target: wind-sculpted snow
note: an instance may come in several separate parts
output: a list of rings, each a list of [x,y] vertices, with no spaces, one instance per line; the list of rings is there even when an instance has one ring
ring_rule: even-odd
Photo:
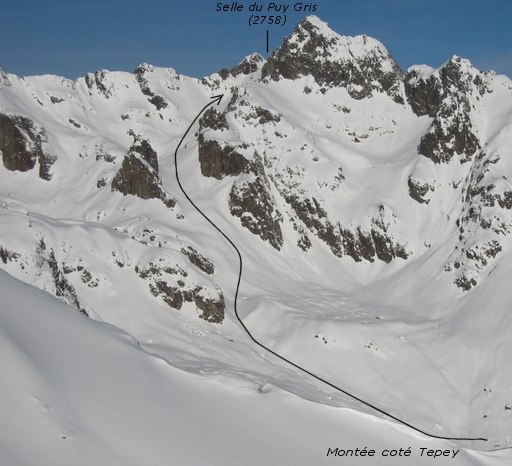
[[[267,60],[253,53],[238,65],[199,80],[179,75],[175,70],[143,64],[132,73],[101,70],[74,81],[54,76],[19,77],[0,72],[0,266],[12,275],[53,294],[88,316],[109,322],[134,335],[144,348],[169,360],[175,367],[237,385],[265,386],[265,381],[313,402],[365,409],[318,387],[311,389],[293,369],[276,368],[258,356],[232,316],[237,258],[210,225],[192,209],[177,186],[173,154],[184,133],[212,95],[225,95],[220,105],[208,110],[193,127],[180,148],[180,175],[188,193],[229,238],[233,238],[245,260],[238,303],[242,319],[258,340],[291,360],[428,431],[449,437],[487,437],[487,447],[506,447],[510,440],[510,348],[509,290],[512,201],[510,149],[512,145],[512,82],[506,77],[476,70],[468,61],[454,56],[438,69],[417,65],[404,74],[382,44],[366,36],[342,37],[317,18],[308,17]]]

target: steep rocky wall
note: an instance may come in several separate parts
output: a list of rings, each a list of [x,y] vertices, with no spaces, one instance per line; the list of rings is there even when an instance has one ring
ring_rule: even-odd
[[[125,195],[131,195],[136,196],[142,199],[160,199],[167,207],[171,208],[175,206],[176,201],[165,193],[162,187],[162,183],[159,176],[157,154],[153,149],[147,140],[135,136],[135,141],[126,154],[119,170],[113,179],[111,185],[112,191],[118,191]]]
[[[37,128],[34,122],[28,118],[21,116],[0,114],[0,151],[2,155],[2,160],[4,165],[8,170],[25,172],[33,169],[39,162],[39,176],[45,180],[51,180],[50,168],[56,159],[43,151],[42,145],[47,139],[45,130],[41,128]]]

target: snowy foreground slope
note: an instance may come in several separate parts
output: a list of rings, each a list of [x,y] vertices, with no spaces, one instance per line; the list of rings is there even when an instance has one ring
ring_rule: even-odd
[[[142,465],[147,441],[155,455],[181,455],[194,464],[236,462],[242,453],[256,464],[317,464],[330,448],[454,447],[450,442],[430,440],[315,379],[255,345],[233,313],[239,263],[235,250],[192,206],[177,185],[174,157],[179,140],[212,96],[223,94],[222,100],[201,114],[177,153],[179,177],[188,195],[239,249],[244,263],[237,306],[241,319],[254,338],[278,354],[399,419],[437,437],[487,438],[455,445],[469,449],[448,464],[486,464],[509,456],[512,433],[511,243],[512,233],[512,80],[476,69],[466,60],[454,56],[438,69],[418,65],[403,73],[382,43],[365,36],[342,37],[316,17],[307,17],[266,61],[255,53],[235,67],[198,80],[144,63],[132,73],[99,71],[73,82],[56,76],[19,77],[0,71],[0,267],[10,276],[50,293],[37,292],[3,274],[1,331],[21,349],[6,353],[6,367],[27,367],[27,372],[12,372],[21,382],[3,383],[6,427],[22,421],[28,406],[59,406],[63,424],[46,424],[43,413],[31,426],[35,433],[22,437],[13,429],[0,454],[18,455],[37,451],[37,439],[55,435],[57,445],[84,453],[99,444],[98,462],[128,457]],[[43,384],[54,401],[22,403],[20,387],[37,391]],[[109,380],[107,385],[86,383],[84,378]],[[185,435],[180,425],[201,433]],[[38,314],[22,318],[21,308]],[[38,359],[47,349],[54,357]],[[73,358],[84,368],[71,369]],[[72,444],[72,431],[82,433]],[[483,456],[474,451],[498,450]]]
[[[436,458],[437,463],[455,465],[505,465],[508,452],[478,453],[446,441],[436,441],[412,434],[407,429],[349,409],[329,407],[310,402],[270,385],[260,393],[251,386],[235,387],[176,369],[166,361],[141,349],[133,337],[115,327],[85,318],[51,296],[0,272],[1,307],[0,356],[3,380],[0,389],[1,418],[0,459],[2,465],[14,466],[42,464],[111,466],[176,464],[195,465],[331,464],[341,458],[326,455],[329,449],[375,450],[375,457],[350,457],[351,464],[431,464],[433,457],[427,455],[429,451],[449,451],[449,457]],[[411,451],[409,457],[382,457],[382,451],[400,448]]]

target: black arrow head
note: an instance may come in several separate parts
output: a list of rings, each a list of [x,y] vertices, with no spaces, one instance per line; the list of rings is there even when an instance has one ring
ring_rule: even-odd
[[[213,99],[212,102],[213,103],[217,102],[217,105],[219,105],[222,98],[223,98],[224,94],[220,94],[222,95],[212,96],[211,99]]]

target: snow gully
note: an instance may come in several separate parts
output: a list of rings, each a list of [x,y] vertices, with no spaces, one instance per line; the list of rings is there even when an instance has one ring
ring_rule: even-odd
[[[366,401],[319,376],[309,371],[303,367],[293,362],[269,348],[256,339],[241,319],[238,312],[237,304],[242,274],[243,264],[242,256],[237,246],[193,201],[182,186],[179,175],[178,162],[177,158],[179,149],[192,127],[206,109],[215,104],[219,105],[224,94],[213,96],[211,101],[203,107],[189,126],[176,147],[174,155],[175,171],[176,179],[179,187],[188,201],[211,226],[217,230],[220,234],[233,248],[237,254],[239,261],[239,271],[234,300],[234,312],[237,320],[248,336],[256,345],[285,362],[306,374],[355,400],[388,418],[413,430],[431,438],[461,441],[488,441],[484,438],[464,437],[448,437],[429,433],[399,418],[380,408],[373,403]],[[433,456],[428,454],[428,452],[438,450],[428,450],[426,456]]]

